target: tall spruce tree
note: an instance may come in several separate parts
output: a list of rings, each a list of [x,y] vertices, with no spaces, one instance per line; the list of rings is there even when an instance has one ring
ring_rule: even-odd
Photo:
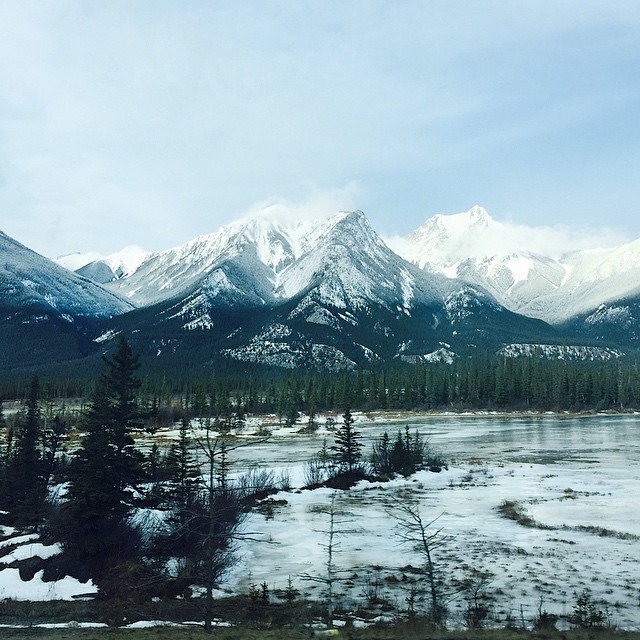
[[[202,483],[202,477],[196,464],[192,459],[190,450],[192,445],[189,433],[190,425],[189,420],[185,415],[182,419],[177,442],[172,446],[168,454],[167,465],[170,476],[168,486],[171,493],[171,500],[176,510],[179,524],[183,525],[188,518],[193,505],[198,498]]]
[[[142,455],[136,450],[130,432],[141,425],[136,402],[136,392],[140,385],[135,373],[139,365],[125,339],[121,338],[117,351],[112,358],[105,357],[107,369],[98,382],[85,417],[86,435],[71,464],[68,498],[63,511],[65,542],[67,552],[87,568],[98,582],[112,570],[136,557],[138,551],[137,540],[127,523],[127,517],[132,509],[132,487],[142,479]]]
[[[345,473],[352,474],[360,469],[362,443],[360,441],[360,434],[357,430],[353,428],[354,421],[349,407],[347,407],[343,416],[343,422],[337,430],[335,436],[335,445],[331,448],[335,453],[335,461],[338,468]]]
[[[17,431],[14,448],[7,461],[5,491],[5,503],[15,521],[20,524],[36,524],[42,515],[46,493],[46,482],[42,454],[39,446],[41,439],[41,431],[39,401],[39,383],[35,377],[31,380],[27,402],[27,412],[20,427]]]

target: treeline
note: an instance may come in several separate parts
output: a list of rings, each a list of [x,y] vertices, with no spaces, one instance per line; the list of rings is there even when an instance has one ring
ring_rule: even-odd
[[[309,416],[321,411],[339,411],[347,405],[358,411],[383,410],[413,410],[424,411],[459,410],[530,410],[547,411],[630,410],[640,408],[640,366],[634,361],[598,362],[551,361],[533,358],[500,358],[486,356],[456,362],[450,365],[445,363],[425,363],[382,370],[358,370],[329,375],[303,374],[271,379],[250,376],[230,379],[216,377],[190,384],[187,389],[173,388],[166,380],[159,386],[151,380],[146,381],[143,390],[147,397],[163,404],[179,395],[192,415],[224,415],[239,408],[242,413],[274,413],[292,422],[303,412]]]
[[[623,359],[605,362],[588,362],[551,360],[535,357],[508,358],[487,354],[452,363],[425,363],[334,373],[297,372],[249,367],[241,372],[216,369],[193,380],[185,371],[143,377],[141,395],[149,405],[162,406],[175,405],[177,401],[193,415],[223,415],[240,407],[243,413],[275,413],[283,417],[302,412],[339,411],[349,405],[355,410],[538,410],[542,411],[629,410],[640,408],[640,364],[635,360]],[[93,391],[93,379],[64,377],[42,380],[42,398],[89,397]],[[0,398],[27,399],[29,391],[28,381],[17,380],[0,383]]]

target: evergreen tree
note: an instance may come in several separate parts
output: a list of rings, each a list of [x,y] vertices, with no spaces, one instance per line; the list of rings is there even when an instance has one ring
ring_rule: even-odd
[[[335,459],[337,467],[343,471],[350,474],[360,470],[361,450],[363,446],[360,440],[360,434],[357,430],[353,428],[354,421],[349,407],[347,407],[343,416],[343,421],[341,425],[337,430],[335,436],[335,445],[331,448],[335,453]]]
[[[186,517],[198,493],[201,482],[201,477],[197,467],[191,458],[190,452],[191,446],[191,440],[189,436],[189,420],[185,415],[181,422],[178,441],[171,449],[167,465],[171,477],[169,483],[169,490],[178,513],[178,519],[182,522]]]
[[[392,474],[394,471],[391,464],[391,456],[390,439],[388,433],[385,431],[378,441],[373,443],[373,451],[371,457],[371,463],[374,473],[386,476]]]
[[[17,523],[24,524],[35,524],[42,515],[46,493],[46,481],[42,453],[39,446],[41,441],[40,411],[38,402],[39,398],[39,381],[34,377],[30,383],[27,404],[27,411],[23,422],[17,432],[14,450],[7,461],[5,491],[5,503]]]
[[[59,465],[58,459],[58,454],[64,450],[64,445],[67,435],[67,427],[66,423],[59,415],[55,415],[43,432],[43,443],[44,447],[43,456],[45,484],[48,484],[51,478]]]
[[[122,338],[114,358],[105,358],[107,369],[98,382],[85,417],[86,436],[71,462],[68,498],[63,508],[63,529],[66,551],[87,567],[98,583],[119,567],[136,558],[139,551],[139,542],[127,522],[127,517],[131,512],[133,487],[142,477],[142,456],[135,448],[133,439],[129,432],[141,424],[138,418],[135,394],[140,384],[135,375],[138,365],[127,342]]]

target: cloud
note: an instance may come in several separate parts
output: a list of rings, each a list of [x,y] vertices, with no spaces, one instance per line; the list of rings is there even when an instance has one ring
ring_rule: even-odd
[[[263,217],[282,222],[311,222],[321,220],[343,211],[350,211],[358,208],[357,202],[362,195],[362,190],[357,183],[352,182],[342,188],[324,189],[313,189],[309,195],[298,201],[293,201],[282,197],[276,196],[254,203],[239,219],[244,220],[256,217]]]
[[[557,259],[568,253],[579,250],[597,249],[614,247],[629,241],[628,236],[615,229],[604,227],[597,228],[589,226],[560,224],[552,226],[531,226],[514,224],[505,221],[502,225],[502,231],[495,234],[490,247],[497,255],[502,255],[516,248],[521,251],[547,256]]]

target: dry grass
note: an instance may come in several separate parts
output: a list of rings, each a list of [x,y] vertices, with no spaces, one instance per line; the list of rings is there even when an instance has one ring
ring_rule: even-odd
[[[505,500],[499,505],[498,510],[501,515],[506,518],[514,521],[525,527],[537,527],[537,524],[531,516],[527,514],[526,510],[519,501]]]

